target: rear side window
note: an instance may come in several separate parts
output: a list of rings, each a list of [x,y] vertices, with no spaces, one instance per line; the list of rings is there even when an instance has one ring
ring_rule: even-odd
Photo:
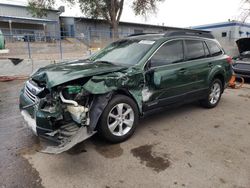
[[[187,60],[193,60],[202,58],[206,57],[204,49],[203,42],[198,40],[186,40],[185,43],[186,43],[186,47],[187,51],[186,56]]]
[[[203,42],[203,44],[205,52],[205,56],[208,57],[210,56],[210,54],[207,46],[205,42]]]
[[[168,42],[161,47],[153,56],[151,59],[151,67],[161,66],[164,65],[180,62],[184,60],[184,54],[183,45],[183,41],[181,40],[175,40],[177,41],[172,41]]]
[[[222,54],[223,52],[222,51],[217,44],[218,43],[216,43],[212,41],[206,41],[206,43],[209,49],[211,57],[212,56],[217,56]]]

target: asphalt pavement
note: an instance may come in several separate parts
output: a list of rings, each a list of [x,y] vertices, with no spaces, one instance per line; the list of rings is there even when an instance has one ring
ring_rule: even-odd
[[[0,83],[0,181],[0,188],[7,187],[46,187],[50,188],[65,187],[69,188],[88,187],[101,187],[105,188],[128,187],[156,187],[182,187],[199,188],[209,187],[248,188],[250,184],[250,121],[249,117],[250,107],[250,84],[239,90],[227,89],[224,94],[219,105],[213,109],[205,109],[195,103],[158,113],[141,120],[134,136],[125,142],[118,144],[107,143],[95,136],[66,152],[59,155],[50,155],[39,152],[42,142],[25,127],[18,109],[18,94],[23,81],[13,81],[11,82]]]

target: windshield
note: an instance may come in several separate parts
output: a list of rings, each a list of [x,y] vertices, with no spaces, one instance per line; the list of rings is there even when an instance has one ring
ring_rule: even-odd
[[[89,58],[91,60],[95,62],[99,61],[108,62],[115,64],[128,65],[128,66],[137,64],[140,60],[146,53],[151,47],[154,43],[156,41],[142,40],[132,40],[124,39],[126,40],[121,40],[113,43],[109,45],[102,50],[98,53]]]

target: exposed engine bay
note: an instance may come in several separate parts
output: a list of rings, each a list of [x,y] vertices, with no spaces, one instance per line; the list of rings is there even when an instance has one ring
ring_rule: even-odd
[[[69,149],[78,143],[88,138],[96,133],[95,129],[97,122],[93,119],[98,119],[108,100],[97,103],[111,94],[98,95],[98,97],[91,94],[84,90],[81,85],[60,86],[50,92],[48,89],[40,87],[34,81],[30,80],[26,82],[24,89],[24,95],[34,101],[34,103],[30,105],[22,106],[20,110],[29,112],[33,111],[33,117],[36,116],[35,124],[36,127],[31,130],[35,130],[36,134],[49,140],[53,141],[58,145],[54,146],[49,146],[42,151],[42,152],[58,154]],[[33,118],[28,118],[29,114],[24,112],[22,114],[26,120],[26,121],[31,122]],[[40,125],[36,120],[40,118],[44,123]],[[90,117],[94,120],[90,122]]]
[[[144,77],[140,69],[133,68],[130,70],[126,68],[102,63],[84,63],[78,62],[74,62],[65,64],[61,64],[57,66],[49,66],[45,68],[41,68],[35,73],[31,77],[26,83],[20,94],[20,109],[25,121],[37,136],[56,142],[56,146],[49,146],[43,150],[43,152],[56,154],[67,150],[96,133],[96,127],[101,116],[105,108],[114,94],[119,91],[133,98],[136,102],[141,113],[143,98],[142,96],[143,84],[138,87],[138,83],[144,83]],[[126,73],[121,71],[126,69]]]

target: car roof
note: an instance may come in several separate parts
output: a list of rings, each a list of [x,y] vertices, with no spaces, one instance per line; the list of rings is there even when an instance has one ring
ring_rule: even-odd
[[[133,34],[127,37],[130,39],[145,40],[157,40],[170,38],[177,37],[190,37],[211,39],[214,39],[214,36],[208,31],[197,30],[189,29],[179,29],[175,30],[169,30],[164,33],[145,33]]]

